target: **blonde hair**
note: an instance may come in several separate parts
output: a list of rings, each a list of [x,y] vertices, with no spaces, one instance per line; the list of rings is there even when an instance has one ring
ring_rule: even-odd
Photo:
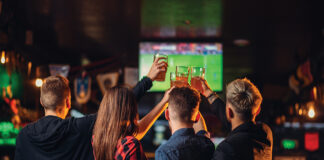
[[[245,78],[241,79],[237,79],[228,84],[226,90],[226,96],[227,102],[229,102],[234,108],[234,109],[240,116],[243,120],[250,120],[253,118],[253,114],[257,111],[254,111],[259,108],[261,104],[262,100],[262,98],[261,94],[258,89],[249,79]]]

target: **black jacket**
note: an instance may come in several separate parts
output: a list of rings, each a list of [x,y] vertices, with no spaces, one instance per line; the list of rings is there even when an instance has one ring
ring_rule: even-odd
[[[214,154],[213,160],[251,160],[255,159],[256,160],[272,160],[272,149],[273,145],[272,132],[269,126],[263,123],[259,123],[255,124],[252,122],[248,122],[241,125],[234,129],[224,141],[218,145]]]
[[[96,114],[92,114],[81,118],[70,118],[62,119],[58,117],[54,116],[46,116],[42,118],[36,122],[28,125],[21,130],[18,136],[16,141],[16,145],[15,160],[75,160],[90,160],[94,159],[92,145],[91,146],[92,131],[96,118]],[[153,82],[148,78],[143,78],[133,89],[134,93],[138,100],[145,94],[147,90],[151,88]]]

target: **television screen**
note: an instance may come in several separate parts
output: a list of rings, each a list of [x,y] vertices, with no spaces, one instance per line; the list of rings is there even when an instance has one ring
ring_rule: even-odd
[[[212,37],[220,37],[222,32],[221,25],[222,27],[222,0],[187,0],[183,1],[171,0],[142,0],[141,11],[141,36],[144,38],[194,38],[201,37],[199,38]]]
[[[168,55],[168,67],[166,75],[165,81],[161,82],[155,81],[150,91],[162,92],[170,88],[170,72],[175,72],[177,66],[186,66],[205,67],[205,78],[208,82],[213,91],[221,91],[223,84],[223,58],[222,43],[162,43],[144,42],[140,43],[139,66],[139,78],[141,78],[148,73],[153,61],[154,54],[159,53]],[[190,83],[190,74],[188,80]]]

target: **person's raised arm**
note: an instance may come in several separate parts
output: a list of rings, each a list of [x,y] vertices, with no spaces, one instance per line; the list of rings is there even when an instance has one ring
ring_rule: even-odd
[[[204,119],[200,112],[198,113],[200,117],[199,118],[198,122],[194,123],[193,127],[195,131],[195,133],[199,133],[200,131],[204,131],[204,133],[203,133],[206,137],[210,138],[210,135],[208,133],[207,127]]]
[[[137,100],[138,101],[144,96],[147,91],[148,90],[152,87],[152,83],[157,77],[159,73],[165,71],[165,70],[167,67],[167,63],[163,61],[159,61],[162,59],[166,59],[163,57],[159,57],[161,58],[157,58],[153,63],[147,75],[139,82],[137,84],[133,89],[133,93],[134,93]]]
[[[146,115],[140,120],[138,122],[139,130],[137,134],[134,136],[139,140],[141,140],[154,123],[157,120],[167,107],[167,103],[169,99],[169,94],[172,90],[174,87],[165,92],[164,96],[160,102]]]
[[[225,112],[226,105],[225,104],[219,97],[216,93],[212,91],[212,90],[209,86],[206,80],[205,79],[201,79],[202,86],[203,90],[203,93],[202,93],[208,100],[211,105],[211,110],[220,120],[227,131],[229,131],[231,127],[230,128],[230,124],[227,120]]]

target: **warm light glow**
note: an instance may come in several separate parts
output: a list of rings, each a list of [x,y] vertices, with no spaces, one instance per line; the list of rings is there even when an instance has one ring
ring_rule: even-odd
[[[41,87],[43,83],[43,80],[39,78],[37,78],[36,81],[35,85],[36,83],[36,87]]]
[[[302,109],[299,109],[298,114],[301,115],[302,115],[303,111]]]
[[[314,100],[317,100],[317,89],[315,85],[313,88],[313,92]]]
[[[308,112],[308,116],[311,118],[314,118],[315,116],[315,110],[312,108],[310,108]]]
[[[6,61],[5,55],[5,51],[2,51],[1,59],[1,63],[4,64]]]

